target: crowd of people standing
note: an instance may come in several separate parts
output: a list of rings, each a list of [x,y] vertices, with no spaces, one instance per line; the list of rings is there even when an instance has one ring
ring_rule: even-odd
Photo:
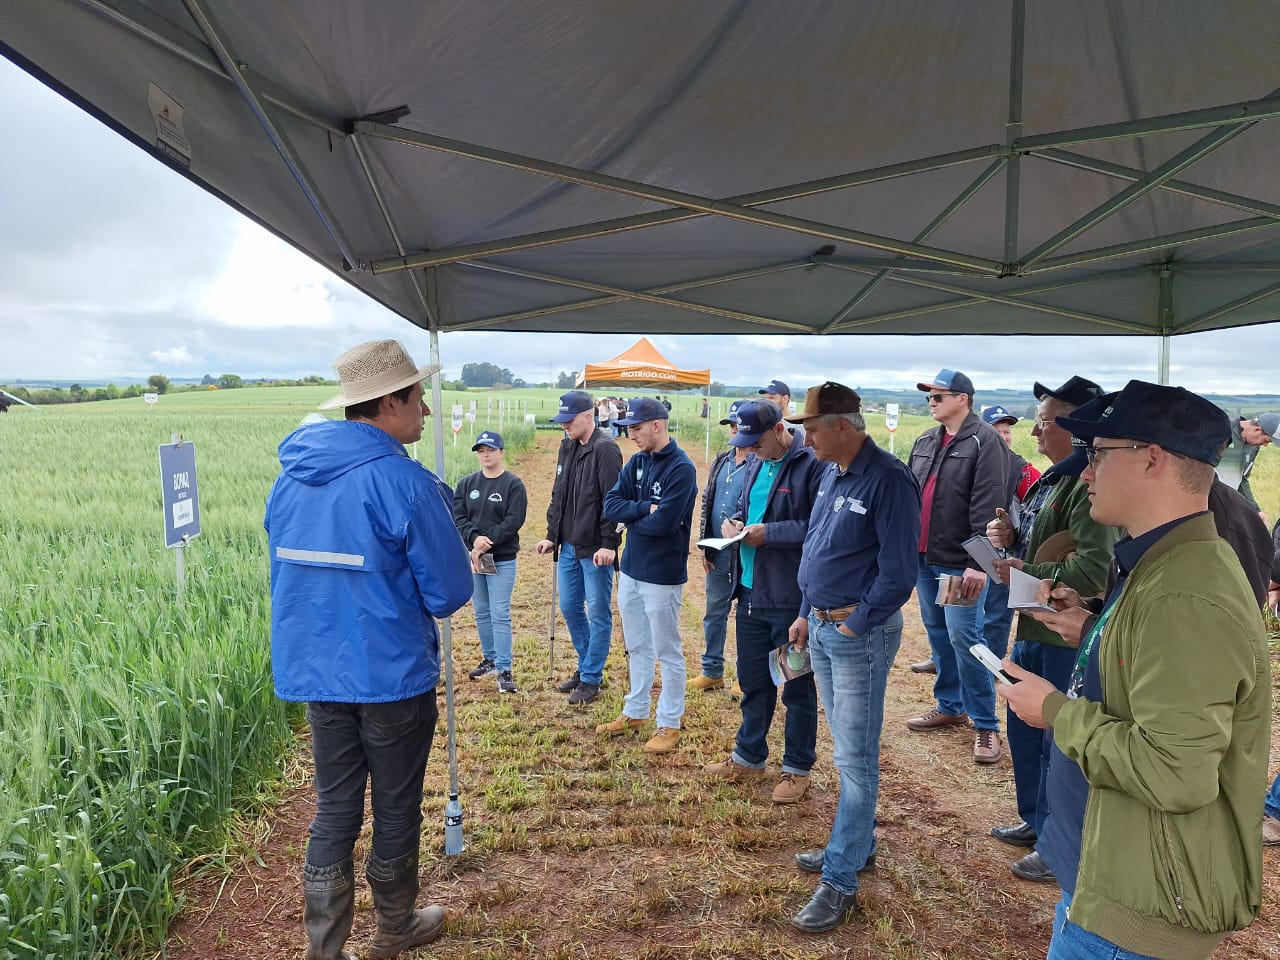
[[[612,635],[611,597],[615,573],[629,679],[619,716],[594,728],[608,737],[654,728],[642,749],[658,756],[679,748],[686,694],[724,688],[726,620],[735,611],[741,722],[730,755],[704,767],[704,776],[748,782],[767,774],[767,735],[780,697],[785,708],[784,751],[772,801],[795,804],[806,797],[822,705],[841,789],[827,845],[795,854],[796,867],[820,875],[816,890],[791,921],[805,933],[832,930],[856,911],[860,876],[876,867],[876,812],[885,690],[902,638],[902,610],[914,591],[932,656],[912,669],[935,674],[933,705],[906,723],[916,733],[971,729],[973,762],[992,765],[1011,752],[1019,821],[990,828],[996,839],[1027,849],[1014,874],[1062,888],[1048,957],[1206,958],[1228,932],[1248,925],[1259,912],[1271,691],[1262,601],[1280,596],[1271,537],[1255,508],[1214,476],[1233,431],[1223,411],[1187,390],[1134,381],[1112,394],[1079,375],[1054,388],[1035,383],[1037,450],[1051,462],[1042,475],[1012,452],[1003,428],[1018,420],[1002,408],[978,411],[971,378],[946,368],[919,384],[937,426],[918,437],[905,465],[869,437],[858,392],[832,381],[810,388],[798,413],[778,380],[727,414],[731,445],[711,465],[698,518],[696,469],[668,431],[669,405],[649,397],[629,400],[623,411],[580,390],[564,393],[554,419],[564,430],[540,553],[554,558],[559,601],[576,653],[576,670],[557,687],[576,706],[599,698]],[[280,445],[283,472],[266,505],[271,564],[273,669],[280,697],[308,702],[318,802],[304,869],[305,923],[311,960],[336,960],[350,931],[354,896],[352,848],[362,822],[366,780],[373,791],[373,851],[365,867],[379,921],[370,955],[385,958],[436,938],[444,922],[440,907],[415,908],[423,778],[434,725],[439,656],[434,623],[473,601],[483,657],[472,678],[496,676],[499,693],[515,693],[509,600],[528,496],[505,464],[502,436],[487,430],[473,444],[480,468],[451,491],[403,450],[422,433],[424,376],[396,341],[373,341],[338,358],[345,420],[300,428]],[[696,528],[708,587],[701,674],[687,679],[678,617]],[[1030,575],[1039,594],[1020,614],[1010,655],[1010,580]],[[623,428],[636,447],[626,463],[608,428]],[[999,558],[984,562],[970,546],[983,537]],[[979,662],[980,650],[1002,661],[998,671]],[[1274,782],[1265,812],[1280,813]]]

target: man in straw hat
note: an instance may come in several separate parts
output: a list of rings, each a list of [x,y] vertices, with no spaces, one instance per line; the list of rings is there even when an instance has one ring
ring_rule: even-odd
[[[837,926],[857,905],[858,873],[875,867],[875,810],[878,796],[880,741],[888,672],[899,648],[903,624],[902,609],[916,584],[921,491],[909,469],[867,436],[858,393],[843,385],[829,382],[808,389],[802,415],[787,420],[804,423],[807,443],[825,467],[803,545],[798,577],[803,599],[800,615],[789,628],[792,646],[808,646],[815,679],[833,738],[833,762],[840,774],[840,798],[826,848],[796,854],[799,868],[822,875],[817,891],[792,922],[802,932],[822,932]]]
[[[365,868],[379,922],[368,955],[383,959],[437,938],[446,916],[439,905],[415,910],[424,774],[437,719],[436,690],[440,669],[435,618],[446,618],[465,604],[472,594],[469,555],[452,520],[450,488],[406,454],[405,445],[419,440],[427,413],[421,381],[440,367],[418,367],[396,340],[358,344],[335,361],[343,393],[321,405],[323,409],[345,408],[345,419],[303,426],[285,438],[278,449],[283,470],[267,498],[265,522],[271,562],[272,657],[276,694],[284,700],[306,702],[315,768],[316,814],[311,824],[303,877],[308,960],[341,959],[354,916],[353,845],[362,828],[366,780],[371,784],[374,815],[372,849]]]

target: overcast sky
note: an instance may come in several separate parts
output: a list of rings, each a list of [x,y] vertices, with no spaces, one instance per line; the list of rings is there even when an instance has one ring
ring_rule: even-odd
[[[0,383],[20,379],[115,379],[233,373],[246,377],[332,375],[331,360],[360,340],[389,336],[401,338],[421,363],[429,358],[427,334],[388,311],[131,145],[0,58],[0,127],[10,132],[0,153]],[[783,378],[796,394],[825,379],[890,388],[906,387],[946,366],[968,372],[978,388],[1027,388],[1032,381],[1061,382],[1074,373],[1085,373],[1112,389],[1132,378],[1155,379],[1157,341],[1153,338],[898,337],[654,337],[654,344],[679,366],[712,368],[713,378],[742,385]],[[465,362],[487,359],[534,383],[619,353],[635,340],[630,335],[581,335],[460,333],[441,336],[445,375],[455,378]],[[1280,343],[1280,324],[1175,338],[1172,381],[1200,391],[1278,393],[1274,359]]]

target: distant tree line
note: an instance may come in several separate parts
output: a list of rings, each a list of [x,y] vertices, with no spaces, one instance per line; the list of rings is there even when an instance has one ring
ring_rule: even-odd
[[[75,382],[67,388],[58,387],[40,388],[0,384],[0,388],[36,406],[124,399],[141,397],[145,393],[167,394],[185,392],[203,392],[212,389],[225,389],[290,386],[336,385],[336,382],[317,375],[311,375],[298,379],[263,379],[245,380],[236,374],[224,374],[217,378],[206,374],[198,384],[176,385],[167,377],[161,374],[152,374],[145,384],[133,383],[122,387],[110,382],[106,386],[86,388]]]

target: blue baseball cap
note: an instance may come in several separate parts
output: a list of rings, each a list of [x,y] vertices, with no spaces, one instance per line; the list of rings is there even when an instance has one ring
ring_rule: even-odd
[[[625,418],[614,421],[619,426],[630,426],[651,421],[669,419],[669,412],[662,403],[652,398],[642,397],[629,400]]]
[[[1010,413],[1000,405],[993,405],[983,409],[982,414],[982,418],[985,423],[989,425],[993,425],[998,422],[1007,421],[1011,423],[1018,423],[1020,418]]]
[[[558,413],[551,417],[552,422],[567,423],[583,412],[594,409],[594,401],[588,392],[574,390],[561,395]]]
[[[758,391],[759,395],[770,394],[791,396],[791,391],[788,385],[781,381],[777,380],[773,380],[766,386]]]
[[[1056,424],[1088,443],[1096,439],[1127,439],[1156,444],[1165,449],[1217,467],[1231,437],[1230,422],[1225,412],[1208,400],[1184,388],[1160,385],[1132,379],[1122,390],[1086,404],[1069,417],[1056,417]]]
[[[926,392],[942,391],[967,394],[971,396],[975,393],[974,387],[970,378],[961,372],[944,368],[933,378],[932,382],[919,382],[916,387],[921,391]]]
[[[747,401],[741,400],[736,400],[729,405],[726,416],[719,421],[720,425],[738,424],[738,409]]]
[[[486,430],[479,435],[471,448],[473,452],[484,446],[490,447],[499,450],[504,450],[504,442],[502,437],[498,432]]]
[[[758,443],[765,434],[769,433],[782,418],[782,410],[771,401],[761,400],[757,401],[744,401],[737,410],[738,430],[729,440],[730,444],[737,447],[750,447]]]

